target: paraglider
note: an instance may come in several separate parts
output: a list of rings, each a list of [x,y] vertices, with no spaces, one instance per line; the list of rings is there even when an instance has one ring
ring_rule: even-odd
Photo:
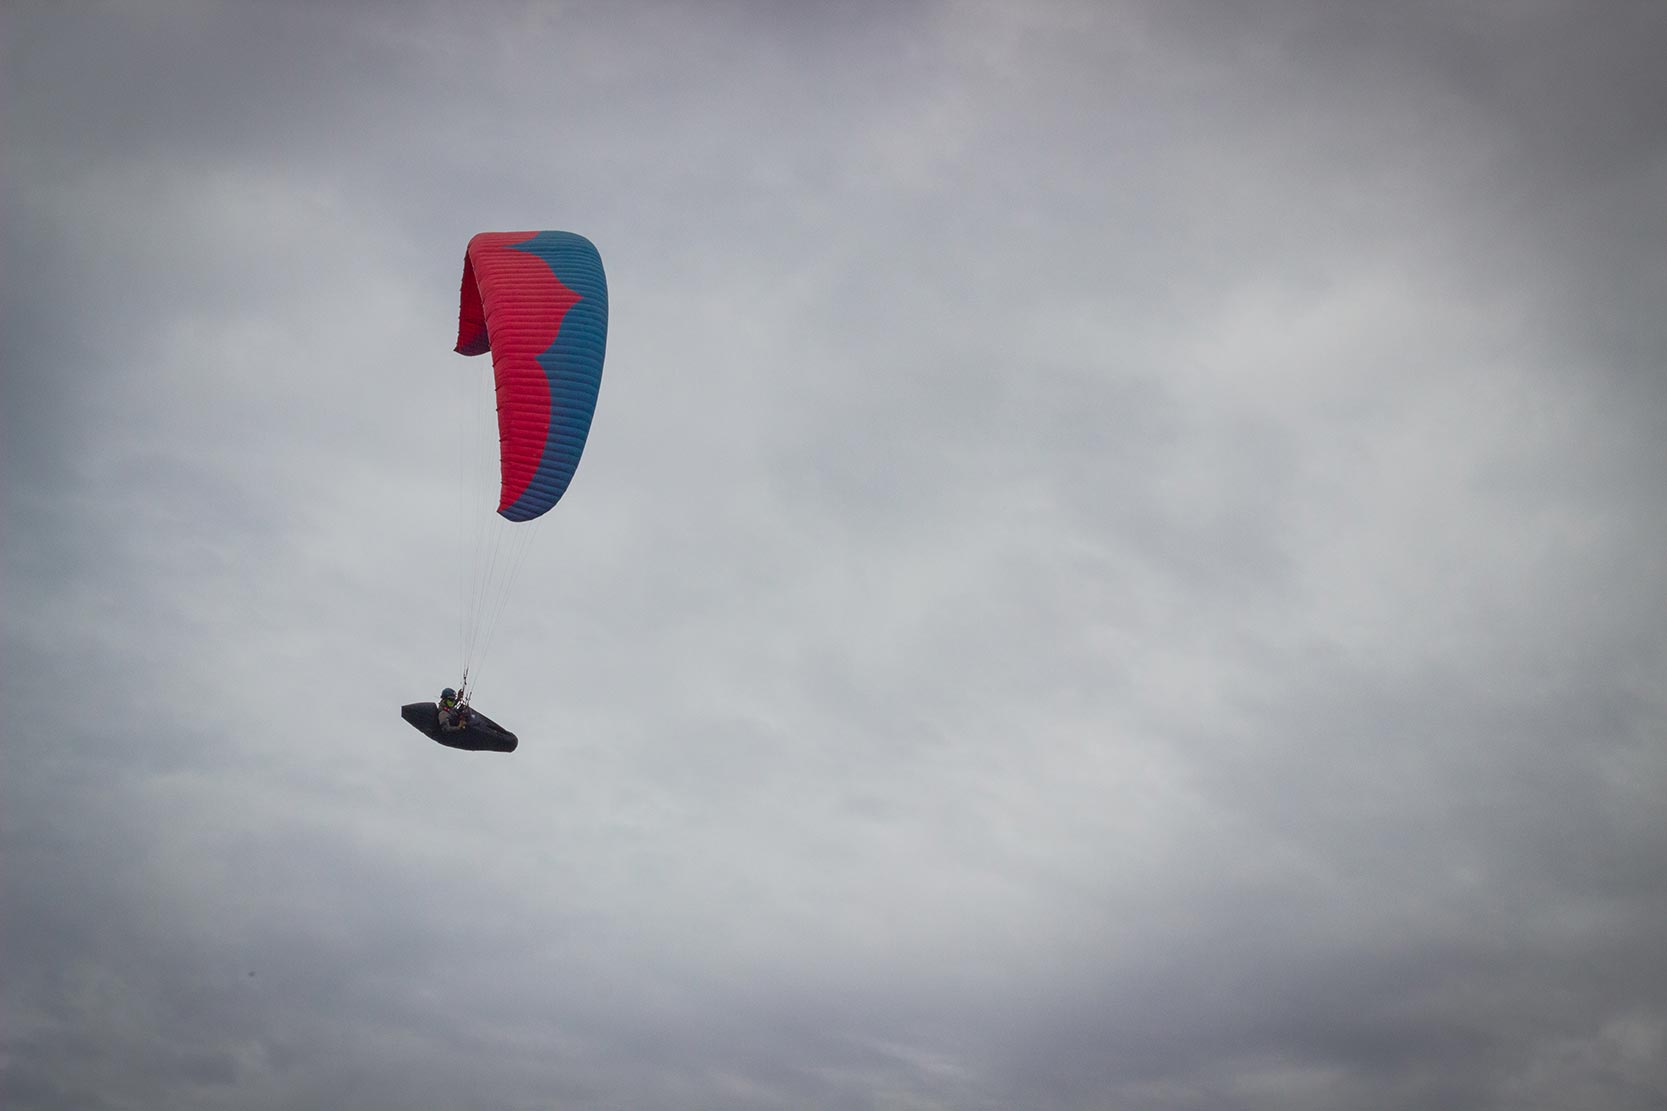
[[[467,727],[469,715],[469,709],[466,704],[460,703],[458,693],[448,686],[442,690],[438,704],[437,722],[440,729],[447,732],[455,732]]]
[[[401,715],[403,719],[441,745],[471,751],[514,752],[518,746],[518,737],[476,710],[468,709],[462,723],[450,728],[439,722],[439,710],[435,702],[419,702],[401,706]]]
[[[497,621],[511,601],[510,590],[526,550],[529,524],[552,509],[569,487],[585,447],[596,404],[605,352],[608,315],[607,284],[600,257],[588,239],[566,231],[477,233],[466,246],[455,351],[468,357],[491,351],[497,411],[499,494],[497,514],[519,532],[506,541],[499,529],[484,554],[477,540],[475,585],[462,602],[463,677],[457,689],[446,688],[439,701],[403,705],[403,719],[443,746],[478,751],[513,752],[519,739],[471,706],[471,666],[489,643]]]

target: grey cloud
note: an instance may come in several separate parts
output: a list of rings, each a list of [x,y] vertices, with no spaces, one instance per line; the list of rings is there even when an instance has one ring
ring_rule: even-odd
[[[4,936],[9,957],[0,1088],[10,1106],[701,1107],[1655,1107],[1664,1089],[1664,675],[1660,293],[1661,17],[1655,4],[1410,5],[1368,10],[1295,2],[1270,5],[854,5],[808,14],[767,6],[488,5],[466,18],[438,7],[22,6],[8,13],[5,394]],[[486,366],[449,354],[462,245],[473,230],[542,224],[585,231],[609,266],[613,332],[597,425],[576,485],[540,533],[481,695],[525,740],[509,761],[451,759],[399,723],[393,710],[454,676],[453,417]]]

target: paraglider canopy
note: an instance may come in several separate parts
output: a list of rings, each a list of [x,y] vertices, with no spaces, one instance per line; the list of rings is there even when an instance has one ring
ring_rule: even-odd
[[[470,241],[465,256],[456,351],[467,356],[492,351],[500,437],[502,486],[498,512],[510,521],[528,521],[548,511],[565,493],[582,455],[594,413],[605,354],[608,308],[606,281],[599,254],[588,239],[567,231],[476,234]]]

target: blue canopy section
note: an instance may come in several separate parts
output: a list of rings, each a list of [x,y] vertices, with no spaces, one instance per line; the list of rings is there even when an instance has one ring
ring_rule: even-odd
[[[549,380],[550,416],[543,451],[525,493],[499,512],[511,521],[531,520],[552,508],[565,492],[577,468],[588,437],[599,392],[605,354],[608,319],[608,298],[605,274],[598,251],[586,237],[564,231],[543,231],[513,248],[541,259],[559,282],[580,298],[567,309],[555,338],[535,359]]]

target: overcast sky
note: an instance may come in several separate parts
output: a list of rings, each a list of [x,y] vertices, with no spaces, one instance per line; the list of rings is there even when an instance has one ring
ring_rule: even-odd
[[[1564,1109],[1636,1111],[1667,1105],[1667,7],[1656,0],[1191,3],[491,4],[17,3],[4,12],[4,740],[0,744],[0,1100],[9,1109],[650,1109]],[[598,244],[611,282],[609,353],[590,446],[570,493],[541,526],[478,689],[481,708],[522,736],[512,757],[444,750],[403,724],[397,708],[457,679],[458,531],[491,513],[489,497],[458,507],[457,431],[490,396],[489,362],[452,354],[463,247],[477,230],[577,230]]]

